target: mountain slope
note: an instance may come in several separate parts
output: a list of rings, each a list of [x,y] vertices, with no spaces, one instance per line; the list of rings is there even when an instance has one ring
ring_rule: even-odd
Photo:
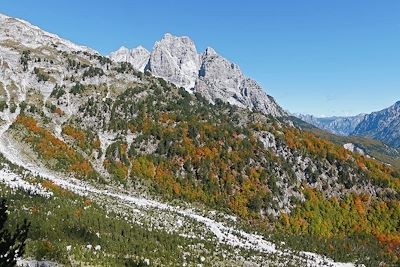
[[[390,107],[381,111],[375,112],[369,114],[359,123],[355,129],[351,134],[353,135],[362,136],[378,140],[380,140],[385,143],[394,147],[399,148],[400,146],[400,101]]]
[[[214,104],[218,100],[273,116],[280,117],[287,115],[271,96],[268,96],[256,82],[244,76],[238,66],[230,62],[216,53],[212,48],[207,48],[203,54],[198,54],[195,44],[187,37],[177,37],[170,34],[165,34],[162,40],[155,43],[153,50],[149,57],[146,53],[126,56],[123,56],[130,53],[123,49],[110,54],[110,59],[120,62],[125,62],[148,61],[145,70],[151,72],[154,76],[163,78],[179,87],[183,87],[190,92],[197,92]],[[141,70],[143,65],[139,66],[133,65],[134,69]]]
[[[349,266],[337,262],[352,262],[375,266],[381,263],[395,263],[399,250],[384,253],[390,248],[398,248],[400,174],[388,166],[353,153],[297,128],[285,119],[220,101],[213,104],[199,92],[190,93],[172,83],[137,70],[130,63],[113,61],[88,50],[74,46],[62,47],[53,43],[68,43],[56,38],[33,47],[18,41],[19,31],[10,31],[0,42],[1,55],[0,78],[3,101],[1,112],[0,135],[1,168],[4,184],[15,189],[0,190],[13,204],[22,199],[27,207],[17,211],[23,216],[30,216],[37,226],[30,236],[30,257],[63,262],[76,261],[85,264],[125,266],[127,258],[133,261],[149,259],[157,265],[178,265],[202,263],[206,265],[295,266]],[[184,73],[182,81],[191,81],[191,54],[178,61],[173,57],[170,65]],[[208,49],[212,61],[218,66],[227,63]],[[1,27],[15,27],[13,18],[4,18]],[[59,206],[68,211],[68,217],[63,217],[61,212],[51,210]],[[141,244],[136,237],[150,236],[149,243]],[[36,30],[23,22],[19,26],[28,32]],[[167,249],[160,249],[167,238],[173,238]],[[100,244],[105,254],[87,246]],[[47,33],[38,30],[39,40],[47,39]],[[202,77],[208,78],[207,70],[214,68],[211,61]],[[358,248],[350,253],[344,253],[346,247]],[[57,223],[56,236],[50,230]],[[51,216],[52,226],[46,219]],[[230,77],[231,71],[223,70]]]
[[[369,114],[362,114],[351,117],[334,117],[320,118],[309,115],[297,115],[295,116],[321,129],[338,135],[347,136],[359,136],[380,141],[394,148],[400,148],[400,101],[388,108]]]
[[[93,53],[98,53],[93,50],[83,46],[79,46],[71,42],[61,38],[54,34],[46,32],[35,26],[26,21],[14,18],[11,18],[0,13],[0,30],[1,28],[0,37],[1,41],[4,43],[8,41],[17,43],[23,45],[28,48],[33,49],[44,46],[51,46],[56,48],[59,50],[68,52],[77,51],[83,51]]]
[[[352,144],[356,149],[362,150],[363,153],[384,163],[389,164],[396,169],[400,169],[400,150],[389,146],[380,141],[357,136],[345,136],[332,134],[328,130],[324,131],[317,127],[312,124],[309,124],[301,120],[296,117],[291,117],[291,119],[297,127],[301,128],[302,130],[311,132],[317,136],[323,139],[328,140],[340,146],[344,147],[347,145],[351,146]]]

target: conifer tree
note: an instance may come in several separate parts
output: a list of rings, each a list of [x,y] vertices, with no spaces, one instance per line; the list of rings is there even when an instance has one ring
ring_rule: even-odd
[[[6,225],[8,217],[8,213],[5,199],[0,199],[0,266],[9,267],[16,266],[17,259],[23,255],[25,247],[25,243],[27,238],[30,223],[25,219],[22,225],[17,225],[14,233],[11,232]]]

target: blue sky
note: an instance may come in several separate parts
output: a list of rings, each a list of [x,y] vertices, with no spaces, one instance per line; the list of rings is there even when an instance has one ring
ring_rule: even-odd
[[[91,47],[105,55],[123,45],[131,48],[142,45],[149,49],[167,32],[177,35],[186,35],[192,38],[201,52],[208,46],[212,47],[220,54],[239,65],[246,75],[254,79],[288,111],[318,115],[351,115],[378,110],[389,106],[400,99],[400,1],[339,0],[331,1],[312,0],[240,1],[191,1],[175,0],[132,1],[124,0],[102,1],[71,0],[65,1],[43,0],[0,0],[0,12],[10,16],[22,18],[46,30],[77,43]]]

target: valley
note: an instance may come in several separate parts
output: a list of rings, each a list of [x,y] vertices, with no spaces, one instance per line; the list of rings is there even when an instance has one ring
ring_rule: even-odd
[[[395,266],[400,260],[400,178],[397,149],[364,138],[342,137],[328,134],[290,116],[254,81],[244,76],[239,67],[216,53],[211,47],[199,55],[191,38],[165,34],[151,52],[140,47],[134,50],[122,49],[106,57],[91,49],[77,45],[19,19],[0,15],[0,196],[8,201],[12,226],[27,218],[31,223],[24,259],[19,259],[20,265],[25,263],[72,266],[354,266]],[[353,144],[366,153],[358,153]]]

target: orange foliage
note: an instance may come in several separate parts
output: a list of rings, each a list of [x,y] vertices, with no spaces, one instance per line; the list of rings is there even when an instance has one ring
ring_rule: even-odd
[[[99,149],[101,148],[101,143],[99,139],[97,137],[93,143],[93,148],[98,150]]]
[[[164,112],[162,115],[161,120],[162,123],[167,123],[169,121],[169,117],[168,113]]]
[[[292,128],[286,128],[285,131],[285,139],[287,144],[289,148],[294,149],[298,149],[300,150],[305,148],[309,153],[318,155],[324,157],[331,156],[336,159],[344,161],[350,158],[351,154],[352,153],[342,147],[337,146],[330,142],[317,137],[313,134],[309,132],[302,132],[296,129]]]
[[[367,169],[364,163],[360,161],[362,160],[358,159],[356,161],[357,165],[361,170],[366,171],[367,171]]]
[[[80,209],[76,209],[73,214],[74,214],[75,217],[79,218],[81,215],[82,214],[82,210]]]
[[[127,144],[123,143],[121,144],[120,145],[120,153],[123,155],[125,155],[127,151]]]
[[[237,194],[230,199],[228,204],[230,208],[231,209],[237,214],[242,217],[247,217],[248,213],[247,207],[248,200],[243,196],[245,195]]]
[[[293,128],[288,128],[284,130],[286,143],[290,149],[296,149],[301,151],[305,149],[309,153],[323,158],[332,159],[340,161],[347,161],[350,159],[354,159],[358,168],[369,176],[370,178],[382,181],[388,184],[388,186],[400,192],[400,180],[391,175],[395,172],[392,168],[381,163],[375,160],[364,157],[357,154],[354,154],[340,146],[335,145],[330,142],[317,137],[313,134],[308,132],[302,132]]]
[[[28,130],[34,133],[40,133],[42,129],[37,126],[37,122],[32,118],[21,116],[19,115],[16,120],[15,123],[24,125]]]
[[[54,113],[59,115],[60,116],[64,115],[63,114],[63,112],[58,106],[54,111]]]
[[[306,187],[304,190],[304,194],[307,200],[308,200],[312,203],[313,203],[317,202],[318,198],[318,196],[317,196],[315,191],[313,191],[315,190],[309,187]]]
[[[131,132],[131,133],[135,133],[137,130],[137,128],[133,125],[130,123],[129,122],[127,126],[128,128]]]
[[[89,161],[84,160],[83,162],[77,162],[69,167],[68,170],[69,172],[73,172],[79,175],[80,176],[85,176],[87,177],[93,174],[94,172],[93,168],[91,166],[88,162]]]
[[[79,145],[79,147],[83,148],[85,147],[85,143],[86,137],[85,133],[81,131],[70,126],[65,126],[63,130],[63,133],[69,136],[77,141]]]
[[[59,186],[50,181],[43,181],[41,185],[42,185],[43,188],[50,190],[55,193],[63,197],[66,196],[70,196],[74,195],[72,193],[68,191],[63,189]]]
[[[363,216],[364,214],[365,216],[365,209],[361,198],[360,197],[356,197],[354,200],[354,204],[359,215]]]
[[[32,135],[28,135],[25,140],[33,145],[33,148],[37,150],[38,154],[46,160],[55,160],[63,162],[66,166],[62,165],[66,170],[70,172],[74,172],[77,176],[81,177],[90,175],[94,173],[94,171],[88,162],[82,161],[82,157],[79,155],[70,147],[65,143],[58,139],[54,136],[48,131],[38,126],[36,121],[32,118],[19,115],[15,122],[16,125],[20,125],[26,128],[29,132],[33,133],[37,137],[40,139],[35,139]]]
[[[32,207],[31,210],[31,214],[34,215],[38,213],[39,211],[36,207]]]
[[[284,225],[284,226],[288,227],[290,224],[289,216],[285,213],[282,213],[280,216],[280,218],[282,222]]]

